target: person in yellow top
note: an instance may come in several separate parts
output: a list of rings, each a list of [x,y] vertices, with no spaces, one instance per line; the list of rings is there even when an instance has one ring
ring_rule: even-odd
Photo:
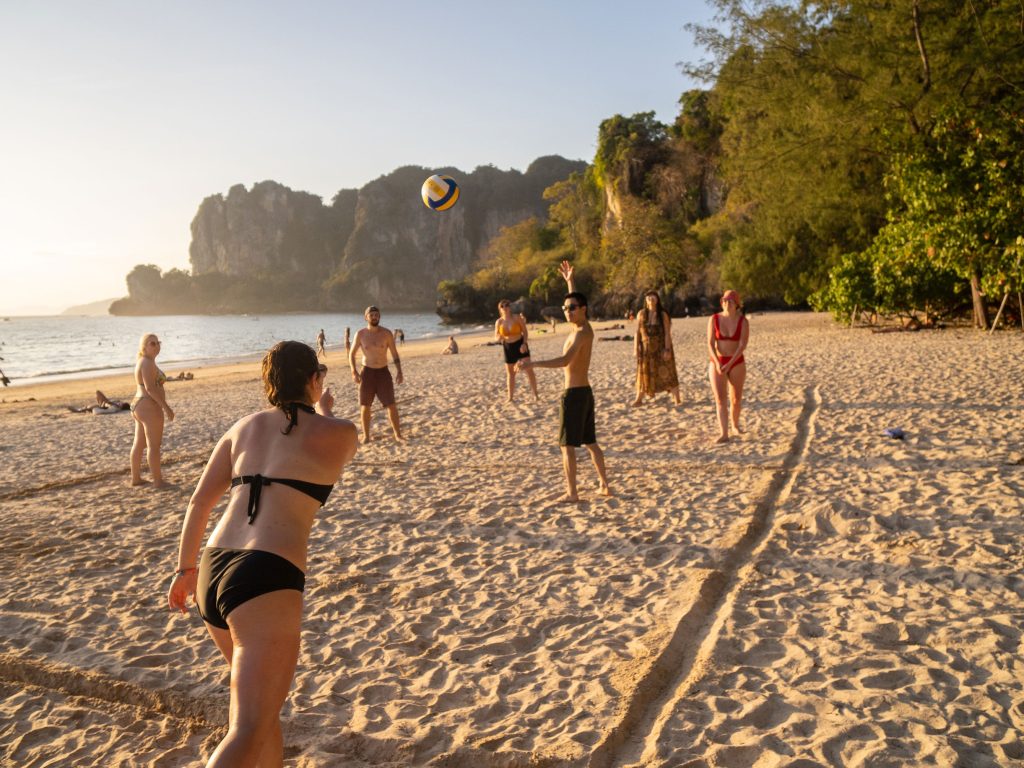
[[[507,394],[507,402],[513,402],[517,364],[520,360],[530,361],[527,324],[523,315],[513,315],[511,303],[508,299],[502,299],[498,304],[500,316],[495,322],[494,339],[502,343],[506,368]],[[537,381],[534,371],[527,366],[526,371],[535,399],[538,397]]]

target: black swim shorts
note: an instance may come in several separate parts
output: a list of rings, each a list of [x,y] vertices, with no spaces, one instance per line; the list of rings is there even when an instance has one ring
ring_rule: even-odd
[[[561,423],[559,444],[563,446],[575,446],[596,444],[595,421],[595,409],[593,393],[590,386],[583,387],[574,387],[564,390],[561,401],[560,410]]]
[[[517,363],[520,359],[529,358],[530,354],[528,346],[526,352],[521,352],[521,348],[524,344],[524,340],[521,338],[513,342],[502,342],[505,363],[511,365]]]

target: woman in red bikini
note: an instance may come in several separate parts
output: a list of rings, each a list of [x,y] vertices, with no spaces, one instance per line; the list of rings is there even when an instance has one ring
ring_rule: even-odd
[[[741,433],[740,420],[742,394],[746,371],[743,354],[748,342],[749,324],[742,312],[738,292],[728,289],[722,296],[721,303],[723,311],[712,316],[708,325],[709,378],[715,399],[720,431],[716,443],[726,443],[729,439],[730,409],[732,426],[737,433]],[[731,409],[727,397],[727,390],[731,391]]]

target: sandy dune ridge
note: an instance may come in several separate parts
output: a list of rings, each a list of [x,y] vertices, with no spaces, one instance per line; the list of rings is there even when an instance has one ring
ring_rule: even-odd
[[[667,396],[632,410],[632,344],[598,343],[591,373],[614,498],[598,497],[594,471],[580,453],[581,505],[556,505],[563,484],[556,442],[560,372],[539,370],[540,400],[521,387],[515,404],[505,405],[500,351],[466,338],[457,357],[438,356],[438,344],[404,347],[407,383],[397,390],[408,445],[391,442],[382,414],[375,414],[376,440],[359,452],[320,515],[311,540],[302,654],[283,720],[288,765],[657,766],[1024,765],[1024,672],[1021,665],[1024,576],[1022,425],[1024,339],[1016,332],[987,337],[965,330],[878,335],[837,327],[818,314],[752,316],[745,436],[712,449],[714,415],[704,371],[705,319],[676,319],[673,331],[685,404],[673,408]],[[227,710],[226,669],[196,616],[171,616],[164,600],[185,504],[214,441],[238,417],[263,405],[256,364],[199,372],[195,381],[170,384],[169,398],[179,416],[165,434],[166,476],[178,485],[162,492],[126,487],[130,416],[71,415],[60,406],[85,401],[91,382],[36,393],[38,401],[0,406],[0,517],[4,532],[0,594],[0,763],[21,766],[182,766],[200,763],[223,733]],[[355,416],[355,396],[340,359],[328,359],[342,415]],[[536,335],[531,345],[538,359],[558,354],[564,334]],[[109,396],[129,395],[115,380],[102,382]],[[907,430],[902,442],[881,436],[887,426]]]

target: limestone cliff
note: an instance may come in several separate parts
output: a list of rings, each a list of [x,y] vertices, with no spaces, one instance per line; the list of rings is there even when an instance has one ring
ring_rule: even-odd
[[[193,221],[190,254],[193,280],[232,277],[230,291],[220,294],[214,311],[254,311],[266,299],[268,286],[280,286],[273,298],[274,308],[352,310],[372,302],[398,309],[434,309],[439,281],[465,278],[491,239],[503,228],[532,216],[545,218],[547,205],[542,196],[544,188],[586,167],[586,163],[554,156],[537,159],[525,172],[483,166],[468,174],[453,168],[436,169],[408,166],[374,180],[359,190],[341,190],[328,207],[315,195],[290,189],[272,180],[258,183],[248,190],[240,184],[203,200]],[[431,173],[446,173],[459,181],[461,200],[452,210],[439,213],[427,209],[420,200],[420,185]]]

